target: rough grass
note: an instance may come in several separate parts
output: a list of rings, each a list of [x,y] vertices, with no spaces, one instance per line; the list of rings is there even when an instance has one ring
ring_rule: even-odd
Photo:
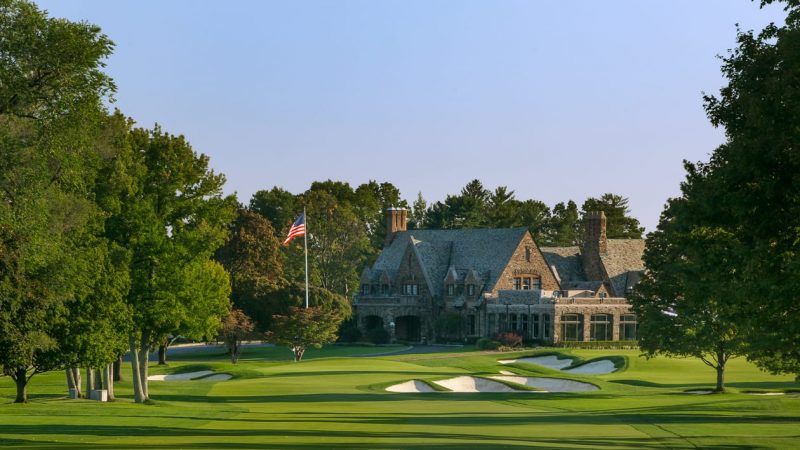
[[[24,405],[12,405],[14,389],[10,379],[0,377],[0,447],[49,449],[72,448],[143,448],[166,449],[191,448],[303,448],[404,448],[437,449],[519,447],[548,448],[753,448],[795,448],[800,446],[800,395],[752,396],[742,391],[797,391],[800,387],[790,376],[770,376],[741,359],[730,361],[727,379],[731,393],[705,396],[683,394],[687,389],[713,389],[715,373],[695,359],[641,358],[636,350],[564,350],[559,352],[582,361],[611,357],[625,358],[628,366],[617,372],[599,376],[566,374],[526,365],[512,370],[521,375],[542,375],[586,381],[599,385],[600,391],[573,393],[448,393],[402,394],[386,392],[380,387],[413,379],[427,381],[461,375],[492,374],[507,368],[495,360],[516,355],[485,352],[368,357],[349,357],[368,347],[336,347],[317,350],[314,358],[295,364],[277,348],[245,354],[235,367],[222,358],[193,355],[191,360],[173,362],[167,367],[152,366],[151,374],[204,370],[233,374],[234,380],[216,382],[150,382],[154,405],[133,405],[129,382],[117,383],[118,402],[104,404],[82,400],[67,400],[63,372],[36,375],[30,387],[32,402]],[[128,378],[129,366],[122,373]]]

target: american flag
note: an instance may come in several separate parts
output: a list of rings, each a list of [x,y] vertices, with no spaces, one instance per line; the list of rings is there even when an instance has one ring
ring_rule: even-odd
[[[299,216],[290,229],[286,238],[282,245],[287,245],[296,237],[303,236],[305,233],[305,218],[304,213]]]

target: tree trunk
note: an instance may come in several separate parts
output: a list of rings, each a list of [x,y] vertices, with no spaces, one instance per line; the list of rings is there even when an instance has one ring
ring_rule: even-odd
[[[102,390],[106,388],[104,384],[103,375],[104,377],[104,369],[94,369],[95,379],[94,385],[96,390]]]
[[[716,387],[715,391],[720,393],[725,392],[724,380],[725,372],[725,367],[729,356],[722,350],[717,350],[716,354],[717,360],[717,364],[715,368],[717,373],[717,378]]]
[[[24,368],[18,368],[14,377],[13,378],[16,384],[17,391],[16,396],[15,403],[27,403],[27,384],[28,380],[27,375],[27,370]]]
[[[80,398],[82,397],[81,387],[82,381],[81,372],[79,367],[73,367],[69,369],[72,371],[74,383],[75,383],[75,388],[77,391],[77,397]]]
[[[72,368],[66,368],[65,370],[67,382],[68,390],[68,395],[72,393],[73,390],[78,391],[75,384],[74,374],[72,370]]]
[[[163,344],[159,346],[158,351],[158,365],[166,365],[167,363],[166,357],[167,357],[167,344]]]
[[[143,332],[140,341],[139,364],[139,374],[142,393],[145,401],[150,399],[149,394],[148,369],[149,369],[150,338],[149,333]]]
[[[117,382],[122,381],[121,371],[122,367],[122,356],[120,356],[117,361],[116,360],[113,364],[113,381]]]
[[[295,347],[294,350],[295,358],[295,362],[297,362],[301,361],[304,354],[305,348],[303,347]]]
[[[133,334],[129,335],[130,356],[132,371],[132,380],[134,395],[134,399],[136,403],[143,403],[145,399],[141,386],[140,372],[139,367],[139,355],[137,347],[136,337]]]
[[[91,392],[95,389],[94,382],[95,382],[94,369],[86,367],[86,392],[85,394],[86,398],[90,398]]]
[[[114,390],[113,367],[113,363],[105,366],[103,373],[103,382],[104,386],[108,393],[108,401],[114,401]]]

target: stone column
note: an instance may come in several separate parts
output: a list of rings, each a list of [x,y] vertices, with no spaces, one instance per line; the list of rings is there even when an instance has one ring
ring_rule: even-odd
[[[588,314],[588,313],[583,315],[583,341],[588,342],[586,341],[590,341],[591,321],[591,314]]]
[[[618,310],[614,312],[612,318],[612,340],[617,341],[620,339],[620,332],[619,328],[620,322],[620,313]]]

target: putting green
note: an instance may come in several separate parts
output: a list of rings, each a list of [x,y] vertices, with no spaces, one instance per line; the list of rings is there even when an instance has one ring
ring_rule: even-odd
[[[223,355],[204,353],[182,355],[167,368],[153,367],[153,374],[211,371],[232,374],[234,379],[218,382],[150,383],[154,405],[133,405],[129,382],[117,383],[118,402],[104,404],[83,400],[66,400],[63,372],[36,375],[30,387],[31,403],[23,405],[12,404],[14,388],[8,377],[0,377],[0,447],[59,448],[123,448],[134,447],[164,449],[193,448],[431,448],[436,449],[517,447],[562,448],[681,448],[717,446],[791,448],[800,446],[800,394],[773,396],[748,395],[745,391],[771,391],[800,390],[793,377],[767,375],[742,359],[731,361],[727,378],[731,393],[720,395],[689,395],[684,390],[713,388],[714,373],[699,361],[691,359],[641,359],[636,351],[576,350],[561,353],[586,360],[609,356],[625,363],[622,369],[606,375],[570,374],[528,364],[501,365],[496,360],[528,357],[538,352],[504,354],[476,352],[369,357],[349,356],[376,350],[353,347],[334,347],[309,354],[312,359],[293,364],[284,349],[252,349],[236,367],[226,362]],[[385,392],[386,387],[414,379],[429,382],[465,375],[490,376],[506,370],[518,375],[573,379],[596,384],[600,390],[574,393],[470,393],[434,392],[421,394]]]

